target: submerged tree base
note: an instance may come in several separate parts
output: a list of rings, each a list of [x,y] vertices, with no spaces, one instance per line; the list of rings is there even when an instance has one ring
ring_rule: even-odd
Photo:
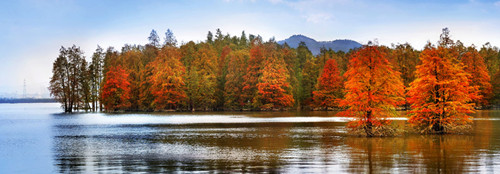
[[[373,126],[371,129],[371,133],[370,136],[365,128],[367,126],[362,126],[351,128],[347,131],[347,136],[370,137],[389,137],[402,136],[410,134],[466,134],[471,133],[473,128],[471,123],[467,124],[459,125],[443,125],[443,129],[440,131],[436,131],[429,127],[423,128],[403,126],[399,125]]]
[[[353,128],[352,128],[348,131],[348,135],[352,136],[367,137],[387,137],[400,136],[406,133],[407,131],[403,129],[398,126],[389,125],[385,125],[383,126],[372,126],[371,129],[371,134],[368,134],[365,128],[367,126],[361,126]]]
[[[472,123],[467,123],[469,124],[464,124],[460,125],[450,124],[442,125],[442,129],[437,131],[432,128],[432,126],[418,127],[414,127],[412,131],[413,132],[421,134],[463,134],[470,133],[472,130]]]

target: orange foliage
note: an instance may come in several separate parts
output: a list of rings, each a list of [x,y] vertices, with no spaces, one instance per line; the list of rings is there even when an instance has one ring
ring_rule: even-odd
[[[405,139],[407,149],[405,149],[409,156],[408,157],[415,166],[423,166],[421,171],[417,171],[416,173],[432,173],[438,171],[444,173],[470,173],[470,171],[467,167],[472,162],[466,157],[475,156],[479,156],[478,152],[471,149],[479,149],[475,145],[477,141],[476,137],[482,137],[480,136],[446,135],[448,136],[436,135],[431,135],[429,136],[418,136]]]
[[[130,109],[134,110],[138,110],[139,106],[140,96],[143,91],[141,91],[140,86],[142,80],[140,76],[141,71],[143,67],[141,63],[140,64],[142,53],[138,50],[134,49],[123,52],[119,57],[123,62],[121,65],[122,65],[124,69],[129,73],[128,77],[130,85],[129,84],[130,92],[130,102],[131,104]]]
[[[183,76],[185,70],[183,65],[180,61],[180,56],[178,48],[168,46],[163,48],[159,51],[158,56],[155,61],[154,61],[147,65],[150,66],[152,70],[152,75],[147,78],[151,84],[151,92],[155,97],[153,104],[157,110],[166,109],[174,109],[184,101],[186,97],[185,91],[185,86]]]
[[[343,87],[343,80],[340,74],[336,61],[332,59],[327,60],[322,73],[318,79],[318,83],[317,88],[319,90],[313,92],[313,96],[314,102],[317,107],[321,107],[325,108],[332,107],[338,107],[336,102],[341,96],[341,91]]]
[[[258,91],[258,95],[257,97],[261,105],[260,107],[263,109],[281,109],[293,106],[294,101],[293,97],[290,93],[290,86],[287,80],[288,78],[287,69],[286,69],[284,60],[280,57],[276,57],[277,54],[273,54],[268,57],[264,67],[262,71],[262,76],[259,80],[259,83],[257,85]]]
[[[242,93],[243,87],[244,77],[246,70],[246,62],[249,56],[248,51],[246,50],[240,50],[229,53],[228,71],[226,76],[226,80],[224,90],[224,95],[225,101],[224,105],[226,108],[233,109],[242,108],[245,104],[245,98]]]
[[[225,100],[224,96],[225,97],[224,93],[225,89],[226,79],[227,72],[229,59],[229,55],[232,51],[231,47],[228,45],[223,48],[218,60],[218,67],[217,74],[216,79],[217,77],[217,87],[215,91],[216,101],[216,109],[221,111],[224,107],[226,98]]]
[[[232,51],[232,50],[229,46],[225,46],[220,54],[220,56],[218,62],[218,67],[217,74],[218,76],[222,76],[224,72],[224,70],[227,64],[227,60],[226,59],[228,56]]]
[[[126,109],[131,106],[129,101],[130,97],[130,89],[129,87],[130,83],[128,79],[129,74],[119,65],[115,67],[110,67],[109,71],[106,74],[106,81],[102,89],[102,101],[106,110],[109,111],[115,111],[121,109]]]
[[[451,48],[446,48],[440,45],[438,48],[432,47],[427,47],[420,55],[421,64],[417,66],[416,75],[417,79],[410,84],[410,88],[408,94],[408,100],[411,104],[412,110],[409,112],[410,116],[409,122],[416,128],[423,133],[442,133],[446,132],[446,128],[462,125],[472,121],[467,113],[473,113],[473,104],[468,103],[477,97],[474,92],[474,87],[469,86],[470,79],[470,75],[463,70],[463,65],[457,61],[458,53]]]
[[[474,47],[470,47],[467,52],[463,54],[461,61],[465,65],[464,70],[471,75],[470,78],[471,82],[470,83],[471,86],[475,86],[477,88],[481,98],[479,98],[473,101],[474,103],[483,105],[487,105],[488,103],[487,99],[491,98],[492,92],[492,86],[490,83],[490,77],[486,66],[483,58],[479,53]]]
[[[384,119],[394,113],[396,106],[403,103],[404,86],[400,77],[400,73],[392,69],[392,66],[386,58],[386,53],[381,51],[380,47],[376,46],[364,46],[351,55],[350,64],[348,70],[344,75],[347,80],[345,84],[345,90],[346,94],[344,99],[338,104],[342,107],[349,107],[338,114],[342,116],[356,117],[357,121],[350,122],[348,126],[355,128],[363,128],[368,136],[372,136],[372,126],[383,126],[389,124],[389,120]]]
[[[252,43],[249,55],[250,55],[248,62],[246,74],[244,76],[244,80],[243,84],[244,84],[242,91],[243,91],[243,97],[244,97],[246,101],[252,101],[255,96],[257,92],[257,88],[256,86],[258,82],[259,77],[262,75],[262,63],[264,63],[264,50],[263,45],[260,40],[256,39],[255,39]]]

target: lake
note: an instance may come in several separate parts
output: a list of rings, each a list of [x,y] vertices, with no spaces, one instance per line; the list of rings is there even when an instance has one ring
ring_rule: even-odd
[[[500,173],[500,110],[486,110],[475,113],[473,132],[465,135],[410,135],[401,137],[381,138],[368,138],[345,136],[346,118],[334,117],[335,112],[228,112],[188,113],[132,113],[112,114],[96,113],[62,114],[58,104],[54,103],[43,104],[0,104],[0,173],[91,173],[104,172],[109,173],[138,172],[159,173],[173,171],[202,172],[257,172],[302,173],[306,172],[323,173],[463,173],[467,172]],[[404,118],[398,118],[394,120],[398,124],[405,124]]]

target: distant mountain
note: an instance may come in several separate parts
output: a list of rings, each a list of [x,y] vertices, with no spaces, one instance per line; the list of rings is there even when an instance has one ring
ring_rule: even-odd
[[[50,98],[0,98],[0,103],[53,103],[58,102],[54,99]]]
[[[355,41],[351,40],[345,40],[323,41],[317,41],[313,39],[303,35],[293,35],[287,39],[280,41],[277,43],[282,45],[286,42],[290,47],[295,48],[297,48],[300,42],[304,42],[309,49],[312,53],[313,55],[317,55],[320,54],[320,48],[325,47],[326,49],[330,48],[335,51],[339,51],[340,50],[346,52],[347,52],[351,49],[353,49],[358,48],[362,46],[361,44]]]

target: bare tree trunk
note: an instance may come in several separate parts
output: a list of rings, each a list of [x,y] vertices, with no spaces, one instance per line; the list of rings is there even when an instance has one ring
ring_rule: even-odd
[[[364,127],[365,131],[366,135],[367,133],[367,137],[372,137],[373,135],[372,128],[373,126],[371,122],[371,113],[372,113],[371,111],[367,111],[367,125]]]

